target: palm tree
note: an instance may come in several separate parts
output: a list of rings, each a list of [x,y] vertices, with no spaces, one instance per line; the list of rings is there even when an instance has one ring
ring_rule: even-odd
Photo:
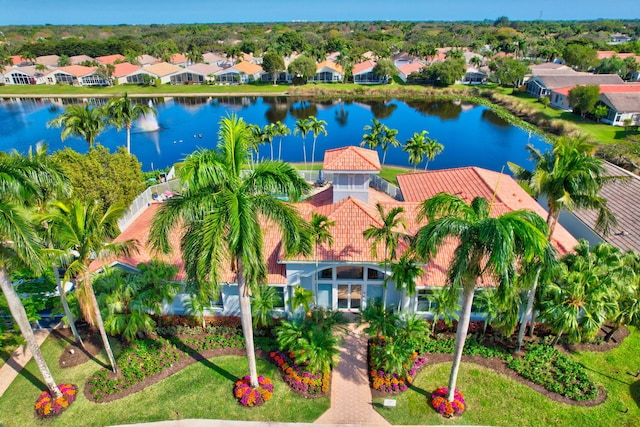
[[[401,144],[397,138],[398,130],[389,128],[385,124],[383,131],[380,141],[380,146],[383,150],[383,154],[382,165],[384,166],[386,159],[387,152],[390,147],[399,147]]]
[[[187,158],[180,173],[186,190],[165,202],[154,217],[150,233],[150,242],[154,248],[165,253],[171,250],[170,238],[175,227],[184,225],[181,244],[188,281],[203,284],[220,282],[220,272],[225,264],[235,273],[239,292],[241,320],[246,347],[251,386],[258,387],[253,335],[250,298],[252,289],[266,279],[266,269],[264,259],[264,222],[268,221],[278,227],[283,236],[282,245],[285,254],[299,253],[310,256],[312,248],[307,225],[292,205],[277,198],[275,194],[286,195],[289,201],[296,201],[311,188],[290,165],[277,161],[267,161],[257,164],[254,170],[248,171],[249,143],[247,124],[236,116],[222,118],[220,125],[218,150],[198,150]]]
[[[96,139],[104,129],[105,125],[103,109],[86,105],[82,106],[78,105],[73,105],[67,107],[63,113],[58,117],[53,119],[46,124],[50,127],[63,127],[61,138],[63,140],[70,136],[75,136],[84,138],[91,148],[94,144]]]
[[[405,252],[397,262],[392,262],[390,268],[392,277],[396,285],[396,289],[402,291],[403,295],[398,305],[399,312],[404,305],[405,298],[415,296],[417,292],[416,285],[416,280],[420,278],[424,275],[424,269],[416,263],[414,256],[409,252]]]
[[[476,283],[483,277],[494,280],[500,292],[504,292],[510,288],[518,262],[529,261],[537,256],[541,258],[549,243],[546,238],[547,227],[543,219],[533,212],[524,210],[509,212],[494,218],[490,217],[491,207],[485,198],[477,197],[468,205],[458,196],[442,193],[422,202],[418,216],[418,221],[427,220],[427,224],[419,229],[415,237],[414,246],[416,253],[427,262],[433,260],[444,242],[452,238],[459,239],[449,266],[447,280],[450,286],[456,287],[461,286],[463,290],[462,311],[456,334],[454,360],[449,381],[447,400],[453,401],[459,367],[468,328]]]
[[[270,147],[270,160],[274,160],[273,145],[273,139],[276,135],[276,124],[266,124],[262,129],[262,143],[268,143]]]
[[[43,192],[38,188],[43,185],[49,188],[61,187],[63,182],[62,173],[57,169],[51,169],[48,165],[38,162],[36,158],[15,154],[0,156],[0,227],[0,286],[6,298],[9,310],[21,332],[51,395],[57,398],[62,396],[43,356],[38,345],[23,305],[12,284],[7,268],[18,263],[27,265],[36,273],[42,272],[45,266],[40,251],[40,243],[28,210],[28,205]]]
[[[99,205],[93,202],[74,199],[68,202],[58,202],[54,204],[55,210],[45,215],[44,219],[51,224],[54,246],[68,254],[73,254],[66,256],[68,264],[64,278],[65,282],[73,278],[77,286],[77,297],[83,316],[90,326],[98,328],[113,371],[117,373],[117,365],[108,338],[98,303],[93,289],[89,267],[95,259],[106,259],[121,255],[128,255],[136,250],[135,242],[131,240],[120,242],[111,241],[120,233],[116,221],[122,216],[124,209],[120,203],[111,206],[102,214]]]
[[[427,150],[426,136],[428,133],[425,129],[420,133],[414,133],[412,137],[406,141],[403,150],[409,154],[409,162],[414,165],[414,172],[416,171],[417,165],[422,162]]]
[[[333,243],[333,238],[329,229],[335,225],[335,221],[330,221],[327,216],[313,212],[310,224],[312,237],[314,244],[315,271],[314,276],[314,283],[315,301],[316,307],[318,304],[318,285],[317,280],[319,272],[318,271],[318,246],[325,243],[332,247]]]
[[[384,270],[383,293],[383,309],[386,309],[387,269],[388,262],[392,261],[396,258],[398,245],[401,239],[405,234],[398,230],[401,229],[405,230],[407,227],[405,220],[400,216],[405,210],[401,207],[394,207],[385,213],[384,207],[381,203],[377,203],[376,208],[381,221],[381,226],[372,225],[363,232],[363,236],[368,240],[373,240],[370,247],[371,255],[374,259],[378,257],[378,243],[384,243]]]
[[[274,324],[274,308],[280,305],[282,302],[280,297],[274,288],[264,284],[261,284],[253,289],[251,308],[254,327],[268,328]]]
[[[444,145],[440,143],[435,139],[427,137],[425,141],[426,142],[425,149],[425,156],[427,157],[427,161],[425,167],[425,172],[427,169],[430,161],[434,160],[435,157],[443,151]]]
[[[292,296],[290,299],[291,310],[294,314],[298,308],[302,306],[305,313],[309,312],[310,307],[314,300],[314,293],[312,290],[308,290],[299,285],[294,287]]]
[[[108,103],[106,107],[107,122],[114,125],[119,131],[124,127],[126,130],[127,153],[131,153],[130,147],[131,137],[131,131],[132,123],[144,116],[149,115],[155,116],[156,113],[154,108],[148,105],[132,102],[127,93],[125,93],[123,97],[111,99]]]
[[[367,125],[362,129],[366,132],[363,136],[360,146],[365,147],[363,146],[367,145],[373,150],[381,144],[382,135],[384,134],[384,129],[385,125],[381,122],[374,118],[372,121],[372,125]]]
[[[291,130],[287,127],[288,126],[280,121],[275,122],[275,136],[279,136],[279,143],[278,160],[282,160],[281,159],[282,139],[291,133]]]
[[[325,127],[328,123],[324,120],[318,120],[315,116],[311,116],[307,119],[307,123],[311,132],[313,133],[313,142],[312,147],[311,162],[313,166],[315,159],[315,150],[317,137],[321,134],[328,135]]]
[[[303,157],[305,165],[305,169],[307,168],[306,151],[306,145],[305,141],[308,134],[311,130],[309,122],[305,119],[298,119],[295,124],[293,134],[296,135],[300,134],[302,138]]]
[[[624,179],[624,177],[612,177],[602,176],[605,172],[601,159],[594,156],[595,150],[594,146],[580,138],[576,139],[561,137],[555,143],[553,149],[543,154],[533,146],[527,146],[531,158],[535,163],[533,170],[529,171],[509,161],[509,167],[518,181],[525,184],[531,194],[536,198],[544,194],[548,199],[548,213],[546,221],[548,226],[548,237],[550,241],[562,210],[587,209],[598,209],[596,228],[605,235],[609,233],[610,228],[616,224],[615,218],[609,209],[606,200],[598,195],[603,186],[617,179]],[[520,327],[524,329],[533,315],[533,307],[537,284],[537,275],[529,294],[527,307]],[[532,335],[534,327],[533,322],[529,331]]]
[[[456,289],[451,288],[448,290],[444,289],[438,290],[429,295],[428,299],[431,304],[430,312],[433,314],[431,334],[434,334],[439,320],[442,319],[447,326],[451,326],[454,320],[459,320],[459,315],[458,313],[461,307],[458,302],[459,300],[459,294]]]

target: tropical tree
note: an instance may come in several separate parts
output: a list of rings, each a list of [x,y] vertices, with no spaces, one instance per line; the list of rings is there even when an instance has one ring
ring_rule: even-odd
[[[384,166],[386,159],[387,152],[390,147],[399,147],[401,144],[397,138],[398,130],[389,128],[385,124],[382,135],[380,139],[380,146],[383,150],[383,154],[382,165]]]
[[[508,165],[517,180],[525,185],[529,192],[536,198],[542,195],[547,196],[548,212],[546,220],[548,227],[548,239],[551,240],[560,214],[563,210],[572,210],[581,208],[599,210],[595,228],[606,235],[616,223],[615,218],[607,205],[607,201],[598,194],[604,185],[622,177],[604,176],[605,170],[601,159],[595,157],[595,147],[582,139],[572,139],[561,137],[556,141],[552,150],[542,153],[531,145],[527,146],[531,159],[535,164],[532,172],[509,161]],[[537,284],[538,273],[529,294],[525,316],[521,323],[521,328],[525,328],[533,313],[533,307]],[[546,255],[547,264],[552,260]]]
[[[298,119],[295,124],[293,134],[296,135],[300,134],[302,139],[303,157],[305,165],[305,170],[307,166],[306,149],[306,139],[307,135],[311,132],[311,128],[308,120],[304,119]]]
[[[634,251],[630,251],[623,255],[623,271],[621,279],[623,279],[618,281],[617,309],[612,316],[608,319],[612,325],[611,329],[604,338],[608,343],[616,332],[622,325],[627,325],[640,326],[640,255]]]
[[[107,122],[115,126],[120,131],[123,127],[126,129],[126,139],[127,153],[131,153],[131,128],[133,122],[147,115],[156,115],[155,109],[143,103],[138,103],[134,102],[129,98],[127,92],[122,97],[110,99],[106,107]]]
[[[477,197],[468,205],[458,196],[442,193],[422,202],[418,216],[418,221],[427,220],[427,224],[419,229],[415,237],[414,246],[416,253],[426,262],[433,260],[445,241],[450,242],[451,237],[458,240],[448,267],[447,282],[452,287],[462,287],[462,311],[456,334],[454,360],[449,381],[447,400],[453,401],[459,367],[463,349],[467,334],[476,283],[482,278],[493,280],[497,284],[499,292],[504,292],[510,288],[518,263],[530,261],[536,256],[541,257],[549,244],[546,238],[547,227],[543,219],[534,212],[523,210],[512,211],[496,217],[490,217],[491,207],[485,198]]]
[[[327,131],[325,127],[328,123],[324,120],[319,120],[314,116],[310,116],[307,120],[307,124],[311,133],[313,134],[313,142],[312,147],[311,162],[313,166],[315,159],[315,150],[317,137],[321,134],[327,135]]]
[[[294,287],[292,296],[290,299],[291,311],[295,313],[296,310],[300,307],[302,307],[305,313],[310,312],[310,307],[314,300],[314,293],[312,290],[308,290],[299,285]]]
[[[372,225],[363,231],[363,236],[368,240],[372,240],[370,248],[372,258],[378,258],[378,245],[382,242],[384,250],[383,254],[384,258],[383,262],[384,266],[383,297],[382,307],[386,310],[386,291],[388,279],[387,274],[387,267],[389,262],[396,259],[398,246],[401,240],[405,235],[401,230],[406,230],[407,226],[406,221],[400,216],[405,210],[401,207],[393,207],[386,213],[384,207],[381,203],[377,203],[376,208],[380,220],[379,225]]]
[[[38,187],[44,184],[49,188],[62,187],[62,176],[57,169],[51,169],[28,157],[15,153],[10,155],[0,155],[0,226],[0,286],[6,299],[9,310],[21,332],[48,389],[56,399],[62,396],[50,371],[36,340],[24,307],[12,284],[7,270],[20,265],[27,265],[36,273],[43,271],[45,267],[40,250],[41,246],[28,209],[28,204],[41,193]]]
[[[282,56],[277,53],[278,52],[270,51],[263,54],[263,59],[262,66],[265,72],[269,73],[273,78],[273,84],[277,86],[277,81],[279,73],[285,71],[286,67]]]
[[[281,160],[281,156],[282,142],[283,137],[288,136],[291,132],[291,130],[287,127],[288,126],[280,121],[275,122],[275,136],[279,137],[279,143],[278,160]]]
[[[94,144],[97,138],[104,129],[105,125],[104,112],[101,108],[93,107],[86,105],[72,105],[67,107],[63,113],[58,117],[53,119],[46,124],[50,127],[62,127],[61,138],[63,140],[70,136],[75,136],[84,138],[91,148]]]
[[[261,137],[263,143],[269,144],[270,148],[270,160],[274,160],[273,145],[273,139],[276,135],[276,124],[267,124],[262,128]]]
[[[282,299],[278,294],[274,288],[265,284],[261,284],[254,288],[251,298],[251,307],[254,327],[268,328],[274,324],[274,309],[282,304]]]
[[[442,289],[433,292],[433,293],[427,297],[431,305],[430,311],[433,315],[431,332],[434,334],[438,321],[442,319],[447,326],[451,326],[453,324],[453,320],[459,320],[459,315],[458,313],[461,307],[458,302],[459,300],[459,294],[458,289]]]
[[[421,163],[423,160],[427,150],[427,140],[426,142],[428,132],[424,130],[419,133],[415,132],[411,138],[406,141],[403,150],[409,154],[409,162],[414,165],[414,172],[416,171],[417,165]]]
[[[398,70],[392,60],[386,58],[382,58],[377,61],[376,65],[373,70],[374,75],[383,78],[386,84],[392,82],[394,77],[398,74]]]
[[[425,172],[427,169],[430,161],[433,161],[435,157],[443,151],[444,145],[440,143],[435,139],[427,137],[425,140],[426,144],[425,145],[425,154],[427,161],[425,167]]]
[[[381,122],[374,118],[371,125],[366,125],[363,129],[366,133],[362,137],[361,147],[368,145],[370,149],[374,149],[378,147],[381,143],[382,136],[384,132],[385,125]]]
[[[225,264],[235,274],[239,292],[241,321],[246,347],[251,386],[258,387],[253,335],[250,296],[254,288],[266,279],[266,269],[264,259],[264,237],[265,221],[279,229],[283,236],[282,245],[285,254],[299,253],[310,256],[312,247],[306,223],[291,204],[277,198],[275,194],[285,195],[291,201],[296,201],[311,188],[292,167],[282,162],[268,161],[257,164],[253,170],[248,171],[249,143],[247,124],[234,115],[221,119],[218,150],[198,150],[187,158],[180,173],[185,190],[165,202],[154,217],[150,233],[150,242],[154,248],[165,253],[171,250],[171,237],[175,228],[183,225],[181,247],[188,281],[204,285],[220,282],[220,272]]]
[[[44,216],[44,220],[51,224],[52,230],[52,239],[55,247],[64,253],[62,261],[67,269],[64,276],[65,282],[73,279],[77,287],[76,294],[84,318],[90,326],[98,328],[113,371],[117,372],[117,367],[104,325],[100,309],[93,289],[89,267],[95,259],[106,259],[120,255],[127,255],[136,250],[135,242],[131,240],[120,242],[112,241],[119,233],[117,222],[125,210],[121,204],[114,204],[101,213],[98,203],[74,199],[68,202],[59,201],[54,204],[54,209]]]
[[[318,285],[317,280],[319,272],[318,271],[318,246],[324,244],[333,245],[333,237],[329,229],[335,225],[335,221],[330,221],[327,216],[313,212],[310,224],[311,235],[314,243],[314,250],[315,266],[314,281],[315,303],[318,306]]]
[[[415,296],[417,292],[416,284],[416,280],[420,278],[424,275],[424,270],[416,261],[413,254],[408,251],[401,256],[397,262],[392,262],[390,268],[391,276],[395,283],[396,289],[402,292],[402,298],[398,305],[398,310],[405,306],[405,298]]]

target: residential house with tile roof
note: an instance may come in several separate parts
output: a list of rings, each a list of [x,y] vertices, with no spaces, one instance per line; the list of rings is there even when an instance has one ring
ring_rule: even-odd
[[[36,69],[34,65],[27,65],[25,66],[14,66],[5,68],[5,69],[2,75],[2,83],[9,85],[22,85],[45,84],[47,80],[43,78],[44,74]]]
[[[400,175],[397,180],[406,199],[402,202],[368,186],[371,176],[380,172],[380,164],[377,152],[353,146],[326,151],[322,169],[334,180],[331,184],[295,206],[305,219],[310,220],[314,212],[326,216],[336,224],[330,228],[334,244],[321,244],[313,255],[284,257],[278,231],[265,222],[264,251],[268,274],[267,283],[282,296],[284,310],[295,286],[299,285],[315,292],[319,306],[336,310],[359,312],[374,300],[383,298],[383,280],[388,272],[380,265],[385,256],[381,245],[374,251],[362,232],[372,226],[379,227],[383,224],[375,205],[380,204],[386,212],[395,207],[402,207],[407,229],[397,230],[414,235],[421,225],[416,218],[420,202],[441,192],[447,192],[458,195],[468,201],[479,195],[492,202],[492,216],[518,209],[530,209],[542,215],[546,215],[543,209],[510,176],[478,168],[465,168]],[[435,259],[423,266],[426,274],[417,282],[418,296],[405,299],[390,281],[386,292],[387,306],[396,306],[402,301],[406,307],[429,317],[429,295],[446,285],[446,272],[455,248],[455,240],[444,245]],[[118,258],[117,263],[130,268],[142,262],[148,262],[155,257],[174,264],[180,269],[178,280],[185,280],[184,267],[180,251],[180,232],[174,232],[170,237],[174,250],[171,255],[156,255],[147,243],[152,216],[161,205],[152,203],[122,233],[115,241],[134,239],[140,243],[139,252]],[[234,272],[226,270],[221,275],[222,290],[220,299],[209,308],[208,312],[235,316],[238,312],[238,290]],[[557,226],[552,241],[560,254],[570,252],[578,242],[561,226]],[[182,313],[188,295],[180,295],[167,310],[174,313]],[[491,286],[492,282],[488,277],[479,281],[478,286]],[[408,247],[402,241],[398,250],[400,256]],[[91,269],[97,270],[102,264],[96,263]]]
[[[416,73],[426,67],[424,63],[417,61],[409,63],[404,63],[400,65],[396,64],[396,68],[398,69],[398,76],[402,81],[406,83],[408,79],[411,74]]]
[[[561,70],[546,70],[548,71],[532,77],[526,82],[527,91],[531,96],[538,97],[549,96],[553,90],[565,87],[581,85],[623,84],[624,82],[618,74],[595,74],[580,72]]]
[[[111,55],[96,57],[95,60],[102,65],[112,65],[118,62],[122,62],[125,61],[125,57],[123,55],[119,54],[115,54]]]
[[[91,67],[79,65],[69,65],[71,66],[60,67],[50,72],[48,76],[52,76],[53,84],[66,84],[80,86],[108,86],[111,82],[97,74],[98,67]]]
[[[367,60],[353,65],[353,82],[357,84],[382,84],[387,82],[386,76],[380,76],[375,74],[374,70],[377,64],[371,60]]]
[[[326,60],[317,64],[315,76],[309,78],[308,80],[311,82],[320,82],[324,83],[337,82],[342,82],[344,79],[344,75],[345,75],[343,67],[332,61]]]
[[[150,75],[154,78],[159,78],[162,84],[171,83],[171,76],[184,70],[183,68],[176,65],[170,64],[166,62],[162,62],[157,64],[156,64],[145,67],[143,67],[131,75],[132,79],[137,75],[142,73]]]
[[[142,67],[156,64],[162,62],[161,60],[153,56],[147,54],[143,54],[135,58],[139,66],[144,66]]]
[[[89,56],[85,55],[77,55],[69,57],[70,63],[73,65],[78,65],[82,63],[90,62],[94,62],[96,60],[95,59]]]
[[[264,71],[260,65],[254,64],[246,61],[242,61],[232,66],[219,71],[216,75],[216,81],[222,83],[237,83],[239,82],[244,84],[261,80],[261,77]]]
[[[58,55],[47,55],[43,56],[40,56],[36,58],[36,63],[39,64],[45,65],[51,67],[56,67],[58,66],[58,62],[60,58]]]
[[[128,62],[122,62],[114,65],[114,70],[112,76],[114,79],[114,84],[119,84],[130,83],[127,78],[142,68],[141,66],[132,64]]]
[[[576,87],[576,85],[571,85],[566,87],[558,88],[551,90],[549,94],[550,104],[557,108],[565,110],[571,110],[572,108],[568,98],[570,90]],[[625,83],[621,84],[605,84],[599,85],[601,95],[609,93],[640,93],[640,84],[632,83]],[[607,123],[612,124],[615,118],[615,113]]]

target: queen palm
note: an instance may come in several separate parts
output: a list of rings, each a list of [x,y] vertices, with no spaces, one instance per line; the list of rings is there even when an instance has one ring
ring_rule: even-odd
[[[218,150],[198,150],[185,160],[180,176],[186,190],[164,203],[153,219],[150,235],[151,246],[165,253],[171,250],[170,238],[175,228],[183,225],[181,245],[188,282],[203,284],[220,282],[221,270],[226,267],[235,273],[239,293],[241,320],[246,347],[251,386],[258,387],[253,335],[250,298],[251,290],[266,279],[264,244],[265,220],[282,233],[282,246],[285,256],[297,253],[310,256],[312,247],[307,225],[290,203],[278,199],[276,195],[284,195],[291,201],[296,201],[311,188],[290,165],[277,161],[258,162],[253,170],[248,171],[249,137],[246,123],[234,115],[221,119]]]
[[[67,202],[62,201],[55,203],[54,210],[44,216],[45,220],[51,224],[53,241],[56,248],[72,256],[66,256],[68,265],[64,278],[65,281],[73,279],[77,287],[77,298],[84,318],[90,326],[98,328],[110,363],[114,372],[117,372],[117,365],[108,338],[98,303],[93,289],[89,267],[95,259],[106,259],[121,255],[127,255],[136,250],[135,242],[131,240],[120,242],[110,241],[120,233],[116,222],[122,215],[124,210],[121,204],[113,204],[102,214],[99,205],[94,202],[74,199]]]
[[[329,229],[335,225],[335,221],[330,221],[327,216],[313,212],[310,224],[312,238],[314,243],[314,252],[315,264],[314,283],[315,301],[316,307],[318,304],[318,285],[317,280],[319,272],[318,271],[318,246],[322,244],[327,244],[332,247],[333,243],[333,238]]]
[[[270,147],[270,160],[274,160],[273,145],[273,139],[276,135],[276,124],[266,124],[262,129],[262,143],[268,143]]]
[[[21,332],[50,393],[57,398],[62,396],[39,348],[23,305],[12,284],[7,270],[18,265],[27,265],[36,273],[42,272],[45,267],[40,250],[41,244],[34,227],[28,205],[43,192],[38,188],[43,185],[53,188],[62,186],[62,175],[60,171],[40,162],[37,158],[24,156],[17,154],[0,155],[0,226],[0,287],[5,295],[10,312]]]
[[[595,147],[581,138],[573,139],[562,137],[556,141],[552,150],[542,153],[531,145],[526,146],[535,165],[532,171],[527,170],[509,161],[508,165],[517,180],[525,185],[534,197],[547,196],[548,212],[546,221],[548,225],[548,239],[551,239],[562,210],[587,209],[598,209],[598,215],[595,228],[606,235],[612,226],[616,224],[615,218],[609,209],[606,200],[599,195],[600,191],[604,185],[622,177],[613,177],[603,176],[605,172],[601,159],[594,156]],[[524,318],[521,323],[520,337],[524,333],[524,329],[533,315],[533,308],[539,272],[530,290]],[[529,332],[533,334],[533,323]]]
[[[317,137],[321,134],[327,135],[327,131],[325,127],[328,123],[324,120],[318,120],[315,116],[311,116],[307,119],[307,123],[311,132],[313,135],[313,140],[311,158],[311,162],[313,166],[315,159],[315,150]]]
[[[306,119],[298,119],[295,124],[293,134],[296,135],[300,134],[302,139],[303,157],[305,165],[305,170],[307,166],[306,149],[306,139],[307,135],[311,132],[311,129],[309,123]]]
[[[291,130],[287,127],[288,126],[280,121],[275,122],[275,136],[279,136],[279,143],[278,160],[281,160],[282,142],[283,137],[288,136],[291,132]]]
[[[90,148],[95,144],[96,139],[105,128],[104,112],[101,108],[93,107],[86,105],[73,105],[67,107],[61,115],[51,120],[46,124],[50,127],[62,127],[61,139],[64,140],[70,136],[77,136],[85,139]]]
[[[462,286],[462,313],[457,327],[454,359],[449,381],[447,400],[453,401],[458,372],[468,328],[476,283],[483,278],[493,280],[498,286],[498,291],[504,293],[510,288],[518,263],[530,261],[537,256],[541,257],[549,244],[546,238],[547,227],[543,219],[534,212],[524,210],[512,211],[496,217],[490,217],[491,207],[485,198],[477,197],[468,205],[459,197],[445,193],[441,193],[421,203],[418,217],[419,221],[427,220],[427,224],[420,228],[415,236],[414,247],[417,254],[426,262],[433,260],[445,241],[450,242],[452,237],[457,240],[452,259],[448,267],[447,282],[452,287]]]
[[[403,230],[407,228],[405,220],[400,216],[405,210],[401,207],[395,207],[386,212],[383,205],[377,202],[376,207],[381,222],[381,226],[372,225],[362,232],[366,240],[373,240],[370,247],[371,253],[371,257],[375,259],[378,257],[378,245],[383,242],[384,248],[384,262],[383,301],[383,309],[386,309],[386,291],[388,279],[387,276],[387,270],[388,262],[392,261],[396,258],[397,250],[400,240],[405,234],[399,230]]]
[[[131,128],[133,122],[147,115],[151,115],[155,116],[156,113],[154,108],[144,104],[132,102],[132,101],[125,92],[124,96],[118,98],[114,98],[109,101],[106,107],[107,122],[114,125],[119,131],[124,127],[126,130],[127,153],[131,153]]]
[[[425,130],[420,133],[415,132],[411,138],[406,141],[403,150],[409,154],[409,163],[414,164],[414,172],[416,171],[417,165],[422,162],[427,151],[426,135],[429,133]]]
[[[402,299],[399,301],[398,310],[405,305],[404,302],[406,297],[412,297],[416,295],[417,291],[416,284],[416,280],[420,278],[424,275],[424,269],[419,265],[417,263],[413,255],[409,252],[405,252],[397,262],[392,262],[390,268],[392,277],[395,283],[396,289],[402,292]]]
[[[366,132],[363,136],[360,146],[368,145],[370,149],[375,149],[381,144],[381,140],[384,133],[385,124],[374,118],[371,125],[367,125],[362,129]]]
[[[382,135],[380,139],[380,146],[383,151],[383,155],[382,164],[384,166],[386,159],[387,152],[390,147],[399,147],[401,144],[397,138],[398,130],[389,128],[385,124]]]
[[[427,137],[425,140],[426,143],[425,148],[425,154],[427,161],[425,167],[425,172],[428,168],[429,162],[434,160],[436,156],[442,152],[444,148],[444,145],[440,143],[435,139]]]

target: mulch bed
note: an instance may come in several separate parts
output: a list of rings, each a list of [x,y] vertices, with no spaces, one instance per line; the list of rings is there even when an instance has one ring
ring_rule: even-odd
[[[102,341],[98,332],[92,332],[87,326],[78,326],[78,331],[83,341],[84,347],[78,345],[74,342],[74,338],[70,328],[58,329],[53,329],[51,333],[55,338],[67,341],[69,344],[62,353],[59,358],[58,363],[61,368],[71,368],[83,364],[96,357],[103,349]]]

